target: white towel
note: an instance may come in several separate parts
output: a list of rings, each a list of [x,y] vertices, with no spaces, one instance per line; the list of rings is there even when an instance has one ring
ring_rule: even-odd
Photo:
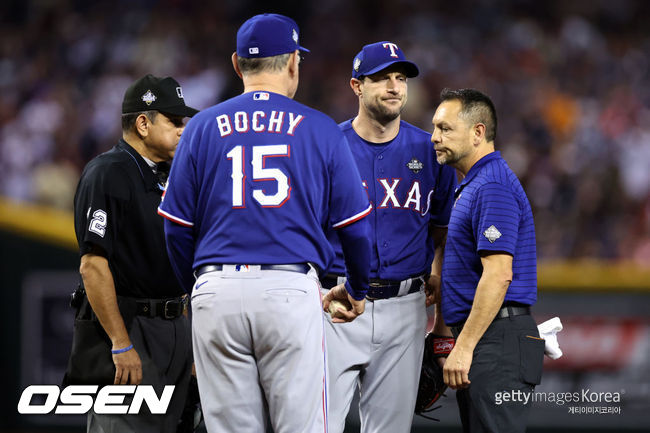
[[[560,358],[563,354],[561,349],[560,349],[556,334],[562,330],[563,326],[559,318],[560,317],[555,317],[538,325],[538,330],[541,338],[545,339],[545,354],[554,360]]]

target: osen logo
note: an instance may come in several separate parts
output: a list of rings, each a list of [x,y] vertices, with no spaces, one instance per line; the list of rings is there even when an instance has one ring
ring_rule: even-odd
[[[152,414],[166,414],[175,386],[171,385],[165,386],[162,395],[158,397],[152,385],[111,385],[103,387],[98,391],[98,385],[75,385],[69,386],[60,391],[59,387],[55,385],[30,385],[23,392],[18,404],[18,412],[22,414],[50,414],[53,410],[55,414],[86,414],[91,408],[98,414],[138,414],[144,402]],[[126,395],[133,395],[130,404],[124,404]],[[34,396],[45,396],[44,402],[38,397],[34,403]]]

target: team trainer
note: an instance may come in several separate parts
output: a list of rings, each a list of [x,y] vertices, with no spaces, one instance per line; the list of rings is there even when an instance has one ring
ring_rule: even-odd
[[[433,117],[434,132],[431,139],[435,147],[438,162],[453,166],[465,176],[456,189],[444,256],[441,289],[443,318],[457,340],[444,365],[443,372],[445,383],[455,390],[464,431],[501,433],[524,432],[529,404],[523,404],[526,400],[495,404],[496,392],[515,392],[530,393],[541,380],[544,346],[530,312],[530,306],[536,302],[537,293],[535,231],[531,206],[519,181],[494,146],[497,126],[496,112],[492,101],[485,95],[473,89],[444,90],[441,94],[442,101]]]

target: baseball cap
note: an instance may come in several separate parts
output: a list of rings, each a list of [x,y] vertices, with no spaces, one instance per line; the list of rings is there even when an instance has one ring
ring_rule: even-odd
[[[299,29],[295,21],[283,15],[266,13],[254,16],[242,24],[237,33],[237,56],[245,58],[258,58],[275,56],[293,52],[297,50],[309,52],[309,50],[299,45]]]
[[[397,63],[402,64],[405,69],[406,76],[410,78],[415,77],[419,74],[419,70],[413,62],[407,61],[401,49],[394,43],[387,41],[383,41],[365,45],[362,49],[355,57],[353,63],[352,77],[357,79],[363,76],[371,75]]]
[[[122,114],[140,112],[153,110],[168,114],[180,116],[192,117],[199,111],[185,105],[182,89],[179,83],[173,77],[156,77],[151,74],[147,74],[133,83],[125,92],[122,107]]]

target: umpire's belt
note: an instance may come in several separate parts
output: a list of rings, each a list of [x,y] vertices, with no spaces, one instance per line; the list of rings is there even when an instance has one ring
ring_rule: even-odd
[[[308,264],[303,263],[301,264],[281,264],[259,265],[261,270],[273,270],[295,272],[306,274],[312,269]],[[210,272],[221,271],[223,270],[223,264],[212,264],[210,265],[205,265],[198,268],[194,271],[195,278],[197,278],[203,274]],[[247,266],[245,265],[234,265],[237,266]]]
[[[510,317],[525,315],[530,315],[530,311],[531,311],[529,306],[522,306],[508,305],[506,304],[499,310],[494,320],[502,319]],[[457,338],[464,326],[464,322],[455,326],[449,326],[454,338]]]
[[[183,297],[167,299],[135,299],[136,305],[136,311],[137,315],[152,317],[160,317],[164,319],[174,319],[180,317],[186,310],[188,302],[188,296],[183,296]]]
[[[420,291],[423,285],[423,277],[414,277],[402,281],[396,280],[370,279],[369,286],[366,296],[367,300],[373,300],[386,299],[401,296]],[[334,274],[328,274],[320,279],[322,287],[326,289],[330,289],[339,284],[339,281],[342,281],[342,276]]]

